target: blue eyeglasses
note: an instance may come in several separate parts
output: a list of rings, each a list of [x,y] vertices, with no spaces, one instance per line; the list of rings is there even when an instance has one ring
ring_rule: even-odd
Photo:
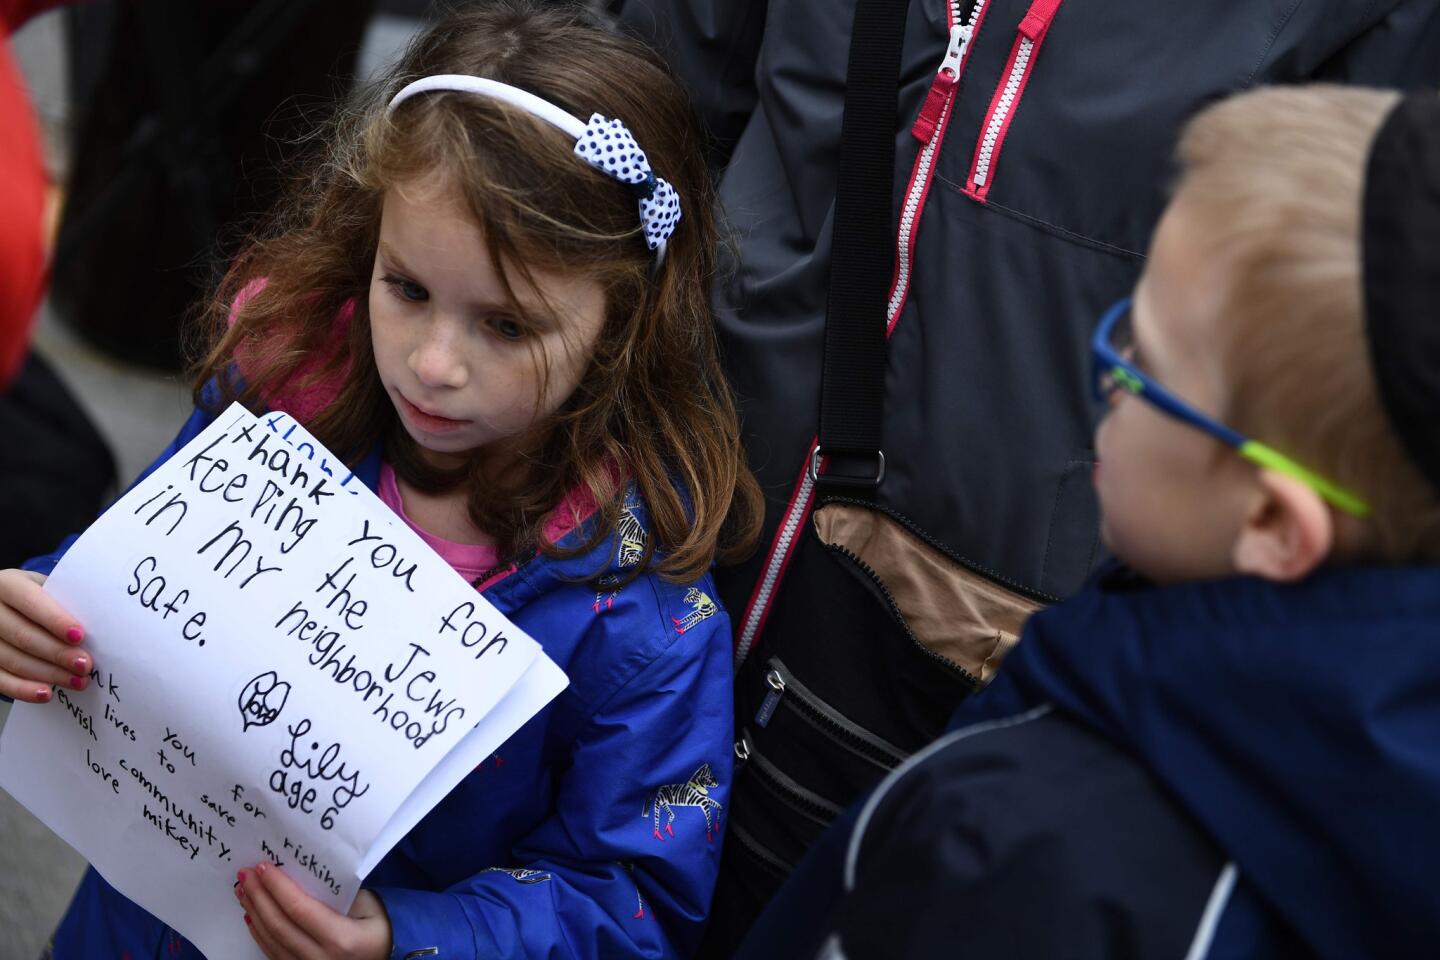
[[[1268,446],[1245,436],[1200,412],[1159,385],[1131,362],[1128,355],[1133,348],[1129,323],[1132,300],[1127,296],[1109,308],[1102,317],[1092,339],[1092,384],[1096,400],[1102,403],[1118,388],[1144,400],[1164,413],[1212,436],[1252,462],[1300,480],[1337,508],[1360,519],[1369,515],[1370,507],[1363,498],[1301,465]]]

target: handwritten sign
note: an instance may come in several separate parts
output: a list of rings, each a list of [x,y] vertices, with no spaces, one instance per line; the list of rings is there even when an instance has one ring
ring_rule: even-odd
[[[45,585],[85,626],[98,665],[83,693],[57,687],[48,705],[15,704],[0,741],[0,785],[88,859],[107,881],[214,957],[258,957],[231,890],[237,868],[268,858],[337,911],[347,910],[364,875],[458,782],[564,687],[566,678],[531,639],[500,614],[300,426],[285,414],[254,415],[235,404],[182,450],[124,496],[75,543]]]

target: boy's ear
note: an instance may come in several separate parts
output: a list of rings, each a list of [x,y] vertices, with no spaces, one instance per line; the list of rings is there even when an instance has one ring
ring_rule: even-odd
[[[1294,581],[1305,577],[1328,557],[1333,546],[1335,531],[1331,513],[1323,498],[1302,481],[1277,471],[1261,468],[1259,472],[1259,495],[1232,548],[1232,562],[1237,572],[1280,582]]]

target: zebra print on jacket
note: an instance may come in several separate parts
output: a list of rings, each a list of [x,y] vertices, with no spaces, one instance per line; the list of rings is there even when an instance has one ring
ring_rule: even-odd
[[[686,783],[661,786],[643,808],[642,816],[650,815],[653,806],[653,836],[662,842],[665,838],[661,833],[660,819],[662,805],[668,815],[664,831],[674,837],[673,824],[676,817],[675,806],[699,807],[705,817],[707,842],[712,840],[722,805],[708,795],[709,788],[719,786],[709,764],[701,765]]]

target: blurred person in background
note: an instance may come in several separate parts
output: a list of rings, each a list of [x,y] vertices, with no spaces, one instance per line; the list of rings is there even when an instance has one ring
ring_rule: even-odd
[[[44,284],[48,177],[45,170],[34,115],[20,74],[9,47],[8,38],[32,15],[57,4],[60,0],[0,0],[0,208],[5,214],[0,220],[0,317],[0,388],[8,387],[17,377],[26,352],[30,326],[42,296]]]
[[[29,17],[60,4],[58,0],[0,0],[0,532],[0,566],[18,563],[93,516],[114,483],[115,467],[109,449],[72,396],[43,360],[28,349],[30,336],[45,289],[52,194],[37,132],[37,122],[8,40]]]

